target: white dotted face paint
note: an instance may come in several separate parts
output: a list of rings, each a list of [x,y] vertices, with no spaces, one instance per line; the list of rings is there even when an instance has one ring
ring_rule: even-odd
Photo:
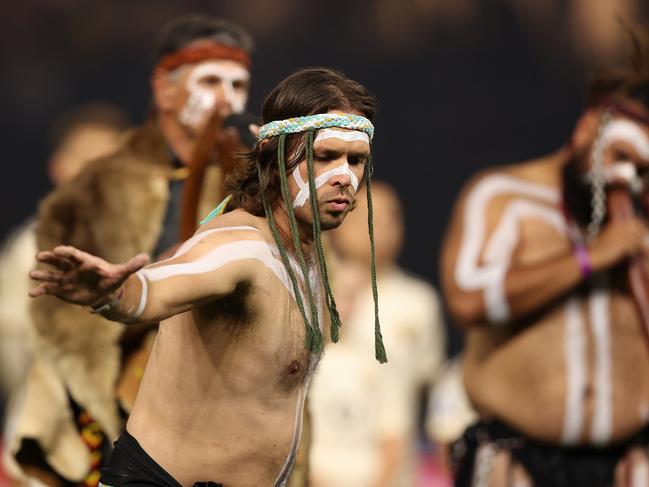
[[[320,129],[314,140],[314,144],[319,141],[332,138],[340,139],[347,142],[360,141],[367,143],[369,146],[369,136],[364,132],[355,130],[339,129]],[[359,183],[358,179],[349,167],[347,162],[325,172],[316,178],[314,182],[317,190],[333,177],[340,175],[348,175],[350,179],[354,191],[358,191]],[[304,181],[300,173],[299,166],[294,169],[292,175],[299,189],[293,204],[294,208],[302,207],[309,198],[310,194],[308,183]]]
[[[247,83],[250,76],[248,71],[244,67],[221,61],[204,61],[193,68],[187,80],[186,88],[190,94],[180,114],[180,120],[185,124],[193,127],[197,126],[209,111],[213,109],[216,102],[216,91],[201,85],[200,81],[207,77],[217,77],[220,81],[224,98],[230,105],[234,113],[240,113],[244,110],[248,94],[244,91],[235,89],[235,84]]]

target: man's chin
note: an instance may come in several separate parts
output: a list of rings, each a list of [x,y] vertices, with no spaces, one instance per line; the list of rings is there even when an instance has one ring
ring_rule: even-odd
[[[322,231],[332,230],[338,228],[343,222],[347,212],[337,214],[329,214],[325,215],[320,218],[320,226]]]

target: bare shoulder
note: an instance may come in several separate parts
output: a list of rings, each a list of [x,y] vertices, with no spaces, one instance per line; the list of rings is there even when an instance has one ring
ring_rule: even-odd
[[[550,204],[558,203],[560,195],[560,171],[555,162],[544,158],[511,165],[495,167],[482,171],[474,176],[464,187],[458,201],[459,205],[463,206],[468,205],[474,207],[479,206],[484,209],[487,205],[501,206],[513,199],[527,199],[544,201]]]

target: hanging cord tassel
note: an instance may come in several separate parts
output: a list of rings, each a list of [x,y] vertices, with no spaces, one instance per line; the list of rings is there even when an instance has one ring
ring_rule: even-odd
[[[269,223],[269,226],[285,267],[288,273],[294,293],[297,305],[304,322],[307,327],[307,346],[310,350],[310,343],[308,336],[309,330],[308,321],[296,276],[291,265],[286,251],[281,240],[271,208],[266,198],[262,194],[262,200],[266,217]]]
[[[311,321],[305,321],[307,345],[310,350],[315,353],[319,353],[323,350],[324,344],[324,339],[319,324],[317,304],[316,304],[311,286],[308,269],[301,248],[301,241],[294,210],[290,195],[288,184],[285,160],[285,150],[286,134],[279,135],[278,152],[278,162],[281,191],[288,215],[292,238],[299,264],[303,274],[309,306],[311,311]]]
[[[315,180],[313,164],[313,154],[314,130],[307,131],[307,146],[306,153],[308,182],[313,224],[313,236],[316,248],[321,277],[325,293],[326,304],[330,315],[330,329],[332,342],[339,342],[339,330],[341,325],[341,321],[336,306],[335,300],[331,289],[322,241],[319,211],[319,205],[317,197],[317,190],[315,186]]]
[[[376,264],[373,217],[373,210],[371,192],[371,178],[373,171],[373,166],[371,158],[368,158],[366,173],[366,184],[368,212],[368,228],[370,244],[371,258],[370,267],[372,291],[374,303],[375,321],[375,354],[376,360],[382,363],[387,363],[387,356],[380,327],[378,301],[378,291],[376,279]]]

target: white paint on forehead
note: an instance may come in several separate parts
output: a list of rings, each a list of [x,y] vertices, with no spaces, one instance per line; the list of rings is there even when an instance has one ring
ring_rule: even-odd
[[[314,140],[314,143],[327,139],[334,138],[349,142],[360,141],[367,143],[369,146],[370,140],[368,134],[364,132],[355,130],[333,129],[328,128],[319,130]]]
[[[192,70],[188,78],[188,87],[192,87],[198,84],[201,78],[208,76],[216,76],[224,81],[228,81],[231,83],[238,81],[248,81],[250,77],[249,71],[242,66],[234,64],[224,64],[218,61],[205,61],[196,65]]]
[[[324,185],[332,178],[338,175],[348,175],[350,178],[351,184],[355,191],[358,191],[359,182],[357,177],[351,170],[347,162],[323,173],[314,180],[316,189]],[[293,203],[294,209],[303,206],[309,198],[310,194],[308,183],[303,180],[298,167],[297,166],[294,170],[292,174],[299,190]]]
[[[627,143],[635,149],[639,156],[645,159],[649,159],[649,137],[643,129],[636,123],[626,119],[617,119],[608,123],[603,129],[600,139],[599,145],[603,148],[613,143],[618,141]]]

